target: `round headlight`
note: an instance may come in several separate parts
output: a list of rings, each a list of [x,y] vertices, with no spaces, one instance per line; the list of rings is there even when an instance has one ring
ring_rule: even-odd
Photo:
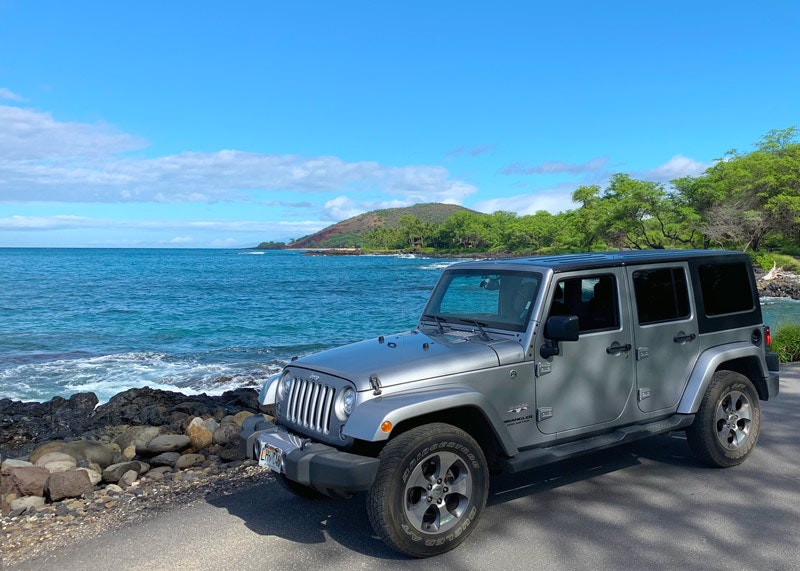
[[[354,409],[356,402],[356,392],[352,388],[348,388],[343,391],[342,397],[342,411],[346,416],[350,416]]]
[[[280,399],[285,399],[288,395],[291,389],[292,383],[292,379],[291,375],[287,374],[280,379],[278,387],[278,391]]]

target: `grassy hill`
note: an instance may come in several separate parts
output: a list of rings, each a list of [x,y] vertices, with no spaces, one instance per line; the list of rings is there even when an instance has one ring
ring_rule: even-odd
[[[367,232],[378,227],[396,227],[401,217],[407,215],[413,216],[424,222],[440,224],[456,212],[470,210],[461,206],[448,204],[434,203],[426,203],[407,207],[376,210],[359,215],[330,226],[314,234],[302,238],[291,243],[289,247],[294,248],[330,248],[361,247],[365,246],[363,235]]]

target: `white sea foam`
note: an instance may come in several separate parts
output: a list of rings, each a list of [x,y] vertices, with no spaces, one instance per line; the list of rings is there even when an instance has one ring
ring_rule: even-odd
[[[25,364],[0,371],[0,398],[30,401],[45,401],[56,395],[67,397],[78,392],[94,392],[102,404],[118,393],[131,388],[149,387],[191,394],[219,395],[226,391],[244,387],[257,388],[272,373],[281,369],[277,362],[263,362],[246,364],[202,363],[192,358],[175,358],[162,353],[146,352],[142,353],[126,353],[32,364]]]
[[[422,266],[418,269],[427,270],[440,271],[456,263],[466,261],[462,259],[458,259],[456,260],[438,261],[433,263]]]

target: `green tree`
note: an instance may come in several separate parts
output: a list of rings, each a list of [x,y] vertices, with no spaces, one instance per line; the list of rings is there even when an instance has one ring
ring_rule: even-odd
[[[386,250],[399,249],[404,246],[404,239],[399,230],[396,228],[384,227],[382,226],[371,229],[364,234],[364,238],[367,245],[371,248],[377,250]]]
[[[695,246],[702,236],[694,228],[691,210],[683,207],[678,199],[666,191],[662,183],[634,179],[625,174],[616,174],[612,178],[602,198],[608,213],[608,225],[606,229],[606,241],[613,245],[638,249],[651,248],[657,249],[677,247]]]
[[[534,214],[515,218],[507,230],[505,238],[505,246],[507,250],[514,252],[542,252],[552,247],[555,243],[557,231],[556,217],[546,211],[539,211]]]
[[[454,214],[445,220],[440,227],[439,232],[440,240],[450,248],[458,250],[481,250],[488,247],[491,242],[489,229],[491,225],[489,215],[467,211],[462,211]]]
[[[591,251],[597,242],[605,238],[610,224],[610,215],[608,211],[608,202],[601,197],[601,188],[595,184],[590,186],[581,186],[572,193],[572,201],[581,205],[577,209],[570,211],[566,218],[570,231],[568,240],[582,251]]]
[[[407,247],[424,247],[427,229],[425,224],[416,217],[411,215],[404,215],[399,219],[398,228],[400,235],[405,239]]]
[[[680,179],[673,181],[681,202],[696,211],[698,224],[706,235],[706,243],[714,243],[724,246],[734,245],[741,249],[758,251],[767,236],[783,237],[796,236],[800,227],[800,146],[797,142],[797,128],[769,131],[758,143],[755,151],[745,154],[732,150],[719,160],[700,177]]]

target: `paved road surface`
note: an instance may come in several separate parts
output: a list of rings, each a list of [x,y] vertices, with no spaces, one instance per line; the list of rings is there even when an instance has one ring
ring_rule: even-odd
[[[218,499],[200,502],[27,563],[18,569],[120,569],[131,570],[194,569],[363,569],[436,567],[455,570],[516,569],[651,569],[800,570],[800,365],[783,367],[780,398],[763,404],[762,433],[756,450],[742,466],[725,470],[705,468],[693,460],[683,436],[662,436],[520,475],[496,477],[492,482],[489,504],[476,531],[461,548],[432,560],[408,560],[388,550],[372,533],[361,498],[346,500],[303,500],[290,495],[274,482]]]

